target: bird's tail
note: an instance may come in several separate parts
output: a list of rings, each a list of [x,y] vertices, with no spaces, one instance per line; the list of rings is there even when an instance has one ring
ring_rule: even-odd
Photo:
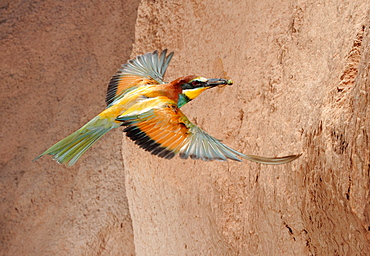
[[[272,158],[258,156],[252,155],[247,155],[241,154],[240,156],[245,159],[255,162],[261,163],[264,164],[275,165],[288,163],[300,157],[302,155],[300,154],[296,155],[292,155],[280,157]]]
[[[96,116],[81,128],[65,138],[55,144],[39,156],[32,161],[35,161],[45,155],[52,155],[53,157],[58,163],[65,164],[69,167],[76,163],[76,162],[87,149],[88,149],[98,140],[106,133],[113,128],[117,128],[119,124],[113,121],[103,118],[99,116]]]

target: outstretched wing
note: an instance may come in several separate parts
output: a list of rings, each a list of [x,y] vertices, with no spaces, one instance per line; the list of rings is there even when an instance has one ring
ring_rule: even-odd
[[[248,155],[243,154],[225,145],[189,121],[187,117],[182,113],[174,102],[165,97],[159,97],[144,100],[136,106],[134,106],[116,119],[126,126],[124,132],[137,144],[142,148],[162,158],[171,159],[177,154],[184,159],[190,158],[195,159],[200,159],[205,161],[216,160],[224,161],[228,159],[239,161],[243,158],[252,161],[267,164],[281,164],[290,162],[299,157],[299,155],[294,155],[276,158],[270,158]]]
[[[139,56],[134,59],[130,60],[125,64],[123,64],[116,74],[111,79],[108,86],[106,98],[106,102],[108,106],[112,104],[115,100],[124,94],[128,91],[139,86],[153,84],[160,84],[164,83],[163,78],[170,61],[174,53],[172,52],[167,55],[167,48],[159,55],[157,50],[152,53],[148,53]]]

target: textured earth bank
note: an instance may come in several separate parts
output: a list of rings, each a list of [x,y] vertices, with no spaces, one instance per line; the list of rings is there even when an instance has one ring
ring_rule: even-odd
[[[0,215],[1,255],[370,255],[370,249],[370,187],[370,88],[369,75],[370,51],[370,0],[352,1],[181,1],[107,1],[16,1],[0,2],[0,53],[2,125],[1,130]],[[105,86],[113,72],[130,56],[165,48],[176,51],[165,80],[174,79],[181,75],[194,74],[210,77],[231,77],[235,85],[206,92],[183,109],[188,117],[211,134],[241,152],[269,156],[303,153],[301,158],[290,164],[272,167],[248,162],[205,162],[179,159],[163,160],[149,155],[124,137],[121,156],[121,132],[114,131],[99,142],[72,168],[61,167],[46,157],[33,164],[29,162],[50,145],[78,128],[104,108]]]
[[[54,143],[80,127],[105,107],[105,100],[106,85],[111,76],[124,60],[130,57],[134,35],[134,29],[139,1],[52,1],[12,1],[0,1],[0,61],[1,83],[1,124],[0,223],[0,255],[134,255],[133,233],[124,184],[124,176],[121,152],[121,132],[112,133],[94,146],[88,155],[70,169],[57,164],[48,157],[43,158],[34,163],[30,161]]]
[[[160,255],[369,255],[370,224],[369,211],[370,117],[369,74],[370,52],[369,19],[370,1],[182,1],[181,5],[176,1],[142,1],[138,14],[135,35],[134,55],[154,49],[168,48],[176,52],[167,74],[167,81],[186,74],[194,74],[209,77],[229,76],[235,81],[233,86],[206,92],[183,109],[185,114],[208,132],[232,147],[243,152],[269,156],[303,153],[302,157],[291,164],[273,167],[247,162],[206,162],[176,159],[169,161],[150,156],[136,147],[130,140],[124,138],[123,153],[126,176],[126,186],[133,226],[136,254],[141,255],[155,254]]]

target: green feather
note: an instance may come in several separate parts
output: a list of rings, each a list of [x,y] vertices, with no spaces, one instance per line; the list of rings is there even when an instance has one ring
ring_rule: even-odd
[[[179,94],[178,105],[177,103],[178,108],[180,108],[186,104],[187,103],[191,101],[191,99],[184,94]]]
[[[52,155],[53,157],[58,163],[65,164],[68,166],[72,166],[81,156],[81,155],[106,133],[113,128],[117,128],[120,124],[110,121],[106,119],[102,119],[98,116],[94,118],[81,128],[75,132],[58,142],[51,147],[35,159],[33,161],[45,155]]]

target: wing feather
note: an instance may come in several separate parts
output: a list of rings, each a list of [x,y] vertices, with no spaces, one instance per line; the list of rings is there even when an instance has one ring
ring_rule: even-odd
[[[206,161],[217,160],[224,161],[229,159],[241,162],[241,158],[261,163],[270,164],[279,164],[289,162],[299,157],[299,155],[295,155],[277,158],[268,158],[243,154],[227,146],[198,127],[190,122],[182,112],[178,108],[175,102],[165,97],[156,97],[143,101],[132,107],[134,110],[128,109],[123,115],[118,117],[116,121],[121,121],[123,125],[127,127],[123,130],[131,139],[142,148],[150,152],[154,155],[168,159],[173,158],[177,153],[182,158],[200,159]],[[138,112],[137,109],[144,109],[147,111]]]
[[[106,102],[108,106],[112,105],[117,99],[127,92],[139,86],[145,85],[160,84],[164,83],[163,79],[168,66],[173,56],[173,51],[167,55],[167,49],[165,49],[159,56],[157,51],[138,56],[134,59],[129,60],[127,63],[123,64],[117,72],[111,79],[108,85],[107,93],[106,98]]]

